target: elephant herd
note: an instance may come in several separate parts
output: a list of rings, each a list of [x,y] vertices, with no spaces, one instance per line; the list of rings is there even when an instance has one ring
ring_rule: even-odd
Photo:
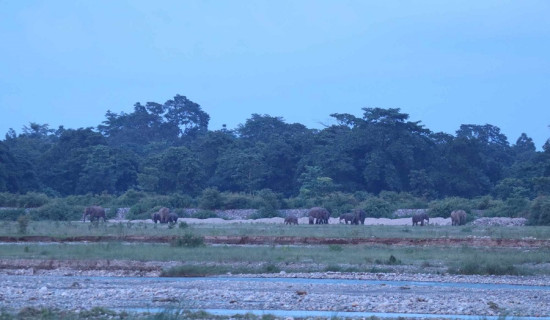
[[[328,224],[330,214],[327,209],[320,207],[313,207],[308,212],[308,218],[309,224]],[[339,218],[341,224],[343,220],[345,224],[364,224],[366,217],[366,212],[361,209],[354,209],[352,212],[341,214]],[[167,208],[163,207],[159,211],[152,214],[152,219],[155,224],[158,222],[163,223],[176,224],[178,219],[178,215]],[[82,218],[83,223],[88,215],[91,222],[95,220],[99,221],[102,218],[105,223],[106,219],[105,209],[99,206],[91,206],[85,208]],[[464,210],[455,210],[451,212],[451,221],[453,226],[463,225],[466,223],[467,215]],[[429,217],[427,213],[423,212],[421,213],[417,213],[412,216],[412,225],[415,226],[419,225],[424,227],[424,221],[429,224]],[[298,218],[292,214],[283,219],[285,224],[298,224]]]
[[[164,223],[174,224],[177,223],[178,217],[177,213],[171,212],[168,208],[164,207],[159,210],[159,211],[152,214],[152,219],[156,225],[157,222]]]
[[[176,224],[179,216],[175,213],[171,212],[168,208],[164,207],[159,210],[159,211],[152,214],[152,219],[156,225],[157,222],[163,223]],[[89,206],[84,209],[84,212],[82,217],[82,221],[85,222],[88,215],[91,223],[95,220],[99,221],[102,218],[105,223],[106,219],[105,208],[99,206]]]
[[[308,215],[309,224],[328,224],[330,214],[327,209],[320,207],[314,207],[309,210]],[[355,209],[351,212],[341,214],[338,221],[342,224],[342,220],[346,224],[364,224],[366,217],[366,212],[361,209]],[[452,226],[464,225],[466,222],[467,213],[463,210],[456,210],[451,213]],[[412,217],[412,225],[415,226],[419,225],[422,226],[429,223],[429,216],[425,211],[420,213],[415,213]],[[283,219],[285,224],[298,224],[298,218],[292,214]]]
[[[330,216],[330,212],[326,209],[321,207],[312,207],[308,212],[308,218],[309,224],[328,224]],[[347,225],[349,223],[354,224],[363,224],[366,218],[366,214],[364,210],[360,209],[356,209],[352,212],[343,214],[340,217],[340,221],[344,220]],[[284,224],[298,224],[298,218],[294,215],[288,215],[284,220]]]

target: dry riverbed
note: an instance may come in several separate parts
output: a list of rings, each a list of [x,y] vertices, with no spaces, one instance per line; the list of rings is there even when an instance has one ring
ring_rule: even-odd
[[[65,276],[41,274],[40,276],[10,275],[5,272],[0,277],[1,288],[0,301],[3,307],[16,310],[26,307],[43,307],[70,310],[88,309],[96,306],[120,310],[162,310],[170,308],[191,309],[266,310],[286,310],[319,311],[344,312],[407,313],[411,314],[491,316],[500,315],[544,317],[550,316],[550,288],[545,287],[549,282],[548,277],[501,277],[382,274],[360,274],[330,273],[259,275],[252,276],[240,275],[228,275],[223,277],[199,278],[117,277],[104,276],[109,273],[99,272],[97,276]]]
[[[0,304],[7,310],[18,310],[24,307],[55,308],[66,310],[78,310],[99,307],[121,310],[163,310],[171,308],[188,309],[257,310],[292,310],[333,312],[336,317],[340,311],[360,314],[366,312],[395,314],[400,313],[414,314],[496,316],[505,314],[512,316],[550,317],[550,276],[470,276],[394,273],[345,273],[333,272],[311,273],[286,273],[251,275],[225,275],[221,277],[195,278],[158,278],[161,269],[177,265],[177,262],[141,262],[137,261],[83,262],[28,261],[24,260],[12,261],[11,266],[3,259],[0,271]]]

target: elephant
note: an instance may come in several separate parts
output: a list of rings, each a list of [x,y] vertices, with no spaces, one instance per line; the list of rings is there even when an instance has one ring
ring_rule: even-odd
[[[179,218],[177,214],[173,212],[171,212],[168,214],[168,218],[167,222],[171,224],[176,224],[178,219]]]
[[[82,218],[82,220],[84,223],[86,218],[89,214],[90,218],[90,222],[92,222],[96,217],[99,222],[99,218],[103,218],[104,223],[106,220],[105,210],[103,207],[99,206],[91,206],[85,208]]]
[[[170,211],[168,208],[164,207],[162,207],[158,212],[160,219],[160,223],[168,223],[169,221],[168,222]]]
[[[309,218],[309,224],[328,224],[328,219],[329,221],[330,214],[327,209],[320,207],[314,207],[309,210],[308,214]]]
[[[465,211],[463,210],[456,210],[451,212],[451,217],[452,225],[464,225],[466,222],[467,215]]]
[[[152,214],[152,220],[154,221],[155,225],[156,223],[161,221],[161,218],[159,213],[157,212],[156,212]]]
[[[284,223],[287,224],[294,224],[298,225],[298,219],[297,217],[293,215],[291,215],[287,216],[284,220]]]
[[[356,216],[352,213],[345,213],[340,215],[339,220],[340,224],[341,223],[343,219],[346,225],[349,222],[353,224],[356,220]]]
[[[364,210],[360,209],[354,209],[353,213],[354,215],[355,221],[354,219],[353,224],[357,224],[361,223],[363,226],[366,218],[366,213]]]
[[[418,225],[419,222],[420,224],[420,226],[424,226],[424,220],[427,220],[427,223],[429,223],[429,217],[427,213],[423,212],[424,213],[415,213],[412,217],[412,224],[413,226]]]

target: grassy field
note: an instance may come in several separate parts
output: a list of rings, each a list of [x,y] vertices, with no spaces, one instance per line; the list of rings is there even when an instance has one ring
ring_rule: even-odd
[[[241,246],[200,244],[202,237],[207,235],[216,236],[229,235],[268,236],[399,238],[447,238],[481,237],[518,239],[528,237],[539,239],[550,239],[550,227],[520,227],[432,226],[424,227],[392,226],[309,225],[287,226],[280,224],[212,224],[178,225],[171,229],[165,226],[142,223],[130,223],[100,224],[94,227],[91,223],[71,222],[31,222],[24,235],[45,235],[58,237],[111,235],[118,236],[130,235],[159,236],[166,235],[179,236],[179,240],[169,244],[104,242],[96,243],[8,243],[0,245],[0,259],[83,260],[96,260],[177,261],[182,266],[163,272],[167,276],[223,274],[228,272],[235,273],[312,272],[327,271],[358,272],[401,272],[424,273],[485,274],[550,275],[550,248],[500,248],[460,246],[449,247],[441,246],[342,245],[293,246],[289,245]],[[0,236],[20,236],[16,222],[1,222],[0,227]]]
[[[116,242],[104,243],[69,244],[65,243],[33,244],[5,244],[1,246],[0,259],[86,260],[96,260],[179,261],[183,267],[179,272],[167,271],[166,275],[203,275],[207,274],[277,272],[282,271],[293,272],[345,271],[350,272],[395,272],[477,274],[550,274],[550,248],[541,248],[525,250],[512,248],[438,247],[405,247],[383,246],[347,245],[293,246],[229,246],[229,245],[182,247],[165,244],[125,244]]]
[[[179,224],[170,229],[167,225],[147,223],[100,223],[95,226],[90,223],[54,221],[30,221],[25,233],[21,233],[17,222],[3,220],[0,224],[0,236],[50,236],[58,238],[80,236],[124,236],[131,235],[154,236],[176,236],[190,231],[194,234],[204,236],[278,236],[347,238],[445,238],[488,237],[496,239],[519,239],[523,238],[550,239],[550,227],[546,226],[497,227],[471,226],[467,225],[458,227],[446,226],[427,226],[423,227],[401,226],[366,225],[293,225],[257,223],[251,224]]]

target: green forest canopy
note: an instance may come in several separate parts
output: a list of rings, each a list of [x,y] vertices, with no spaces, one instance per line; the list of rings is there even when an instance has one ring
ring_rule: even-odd
[[[18,135],[12,128],[0,143],[0,192],[20,193],[39,192],[52,196],[62,196],[106,193],[118,196],[132,189],[159,194],[179,193],[194,196],[209,188],[231,192],[254,192],[267,189],[284,196],[318,196],[328,192],[363,192],[378,194],[382,191],[406,192],[425,199],[435,199],[454,196],[468,198],[489,195],[502,199],[517,197],[533,198],[550,193],[550,142],[546,143],[542,151],[537,151],[531,138],[523,134],[511,145],[499,128],[489,124],[482,125],[462,124],[455,135],[431,131],[419,122],[409,121],[409,115],[401,112],[399,108],[364,108],[362,117],[337,113],[331,115],[337,123],[321,130],[308,128],[298,123],[289,124],[279,117],[254,114],[236,129],[208,130],[210,116],[196,103],[179,94],[162,104],[148,101],[145,105],[137,103],[131,113],[106,112],[106,119],[94,128],[52,129],[46,124],[29,123]]]

